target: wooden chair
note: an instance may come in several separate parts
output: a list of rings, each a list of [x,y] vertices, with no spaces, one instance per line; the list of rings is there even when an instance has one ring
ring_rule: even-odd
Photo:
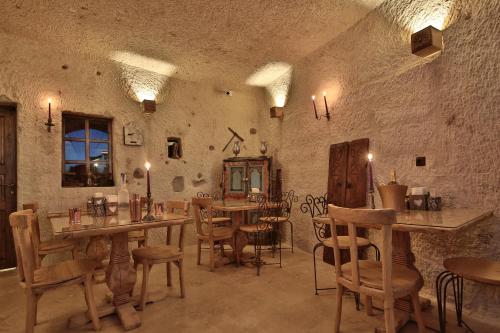
[[[221,225],[227,223],[231,223],[232,221],[230,217],[224,216],[224,213],[212,209],[210,212],[202,209],[201,213],[203,222],[206,223],[208,214],[212,214],[212,221],[216,226]],[[212,200],[218,201],[219,199],[219,195],[215,194],[210,195],[209,193],[199,192],[197,194],[198,199],[199,198],[212,198]]]
[[[302,213],[309,213],[312,219],[315,235],[318,241],[313,248],[313,260],[314,274],[315,294],[319,295],[318,291],[337,289],[334,287],[318,288],[316,261],[316,251],[321,247],[328,247],[334,249],[332,237],[328,237],[327,234],[326,226],[330,224],[330,218],[326,216],[328,207],[326,194],[322,196],[315,197],[309,194],[305,198],[305,202],[302,203],[300,207]],[[373,247],[375,251],[375,256],[377,261],[380,261],[380,252],[377,246],[371,243],[368,239],[360,237],[356,237],[357,246],[361,249],[368,247]],[[336,236],[339,241],[339,245],[342,250],[349,250],[349,236]],[[359,297],[355,296],[356,305],[356,309],[359,310]]]
[[[34,326],[36,325],[37,307],[38,302],[43,293],[49,290],[64,286],[77,284],[83,286],[88,309],[88,313],[93,323],[94,330],[99,330],[101,327],[94,299],[92,278],[95,262],[89,259],[71,260],[44,267],[36,268],[36,261],[35,250],[33,244],[33,237],[30,226],[31,221],[34,217],[32,209],[12,213],[9,217],[10,223],[13,233],[17,263],[17,269],[20,280],[20,284],[25,291],[27,304],[25,331],[29,333],[34,332]]]
[[[128,232],[128,238],[129,242],[137,242],[137,246],[139,247],[143,247],[147,245],[148,235],[148,231],[146,230],[135,230],[137,231],[132,231]],[[140,201],[141,208],[145,208],[147,203],[147,199],[146,197],[142,197],[141,196]]]
[[[335,265],[337,288],[337,305],[333,331],[339,333],[342,307],[342,296],[345,288],[359,293],[365,297],[367,315],[372,315],[372,297],[383,299],[384,306],[385,328],[388,333],[396,333],[394,310],[394,300],[410,295],[413,304],[415,319],[420,333],[424,333],[425,329],[420,306],[418,292],[422,282],[418,272],[399,265],[392,265],[392,224],[396,223],[395,211],[390,209],[350,209],[329,205],[328,211],[331,218],[331,227],[334,250],[335,262],[340,262],[341,258],[339,241],[336,230],[336,223],[341,221],[348,226],[349,243],[351,261],[342,265]],[[382,261],[358,260],[358,248],[356,238],[356,229],[358,227],[382,228]]]
[[[288,220],[290,212],[288,202],[280,200],[276,201],[270,200],[264,195],[258,197],[259,205],[259,212],[261,216],[258,220],[257,223],[241,225],[240,230],[253,235],[255,258],[254,263],[257,269],[257,276],[259,276],[261,267],[265,264],[268,265],[278,265],[282,268],[282,240],[280,227],[283,222]],[[265,234],[272,235],[273,257],[276,249],[278,250],[279,256],[279,262],[263,262],[261,255]],[[275,247],[275,235],[278,235],[278,248]]]
[[[212,211],[212,198],[197,198],[193,197],[192,200],[196,225],[197,239],[197,264],[201,265],[201,246],[203,242],[208,242],[209,246],[210,260],[210,271],[214,271],[215,267],[215,242],[222,241],[231,240],[234,250],[236,246],[233,228],[229,226],[216,226],[214,222],[211,214],[208,214],[206,219],[207,227],[205,231],[203,227],[202,211],[204,210],[208,212]],[[238,251],[236,251],[236,260],[239,264],[239,258]]]
[[[464,279],[478,283],[496,286],[500,286],[500,261],[494,261],[483,258],[458,257],[445,259],[443,264],[446,270],[438,275],[436,282],[436,287],[438,308],[440,329],[440,333],[445,333],[446,329],[446,302],[448,285],[452,283],[457,322],[459,327],[465,326],[469,332],[474,332],[463,319],[462,315]]]
[[[34,213],[32,218],[30,220],[30,225],[31,231],[33,238],[33,245],[35,253],[36,267],[41,267],[41,263],[43,259],[46,255],[65,252],[72,252],[73,259],[77,259],[77,246],[73,240],[53,239],[41,241],[40,234],[40,230],[37,211],[38,209],[38,203],[33,203],[23,204],[23,210],[31,209]]]
[[[132,250],[132,255],[134,262],[134,267],[137,268],[139,264],[142,264],[143,270],[143,275],[141,293],[139,308],[144,310],[147,299],[147,294],[149,275],[151,269],[154,264],[166,264],[167,286],[171,286],[171,263],[175,264],[179,271],[179,278],[181,298],[185,298],[185,292],[183,270],[184,248],[184,242],[185,226],[184,224],[180,226],[178,245],[171,245],[172,226],[167,227],[166,245],[140,247]],[[180,210],[180,214],[188,217],[189,205],[189,201],[166,201],[166,211],[174,214],[176,210]]]

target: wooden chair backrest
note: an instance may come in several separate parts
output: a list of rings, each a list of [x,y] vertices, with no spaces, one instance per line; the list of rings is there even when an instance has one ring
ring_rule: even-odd
[[[188,216],[188,215],[190,204],[188,201],[182,200],[184,201],[178,200],[167,200],[166,203],[166,209],[168,213],[175,213],[177,209],[178,210],[179,210],[181,215]]]
[[[350,280],[346,279],[339,264],[335,265],[336,275],[337,282],[358,293],[361,288],[375,290],[360,283],[359,263],[357,242],[356,239],[357,233],[356,229],[358,225],[365,227],[369,225],[374,228],[382,228],[382,245],[381,249],[382,259],[382,268],[383,294],[390,299],[393,291],[392,286],[392,226],[396,221],[395,211],[391,209],[353,209],[340,207],[330,204],[328,207],[328,212],[331,219],[331,228],[334,251],[335,263],[341,263],[341,257],[339,243],[337,237],[336,224],[341,221],[348,226],[348,234],[350,242],[350,254],[352,270],[352,275]]]
[[[37,212],[38,208],[38,203],[36,202],[32,202],[34,203],[29,203],[23,204],[23,210],[27,210],[31,209],[33,213],[33,215],[31,219],[30,226],[32,234],[32,240],[34,248],[35,254],[35,256],[38,256],[38,250],[40,242],[41,242],[40,231],[38,216]]]
[[[192,199],[192,203],[194,214],[197,234],[202,235],[209,236],[213,235],[213,230],[212,215],[207,213],[206,219],[203,219],[202,211],[204,210],[208,212],[212,210],[212,197],[205,197],[201,198],[193,197]],[[208,223],[208,234],[204,231],[202,227],[202,223]]]
[[[34,272],[36,265],[35,255],[32,240],[30,223],[33,216],[33,211],[30,209],[12,213],[9,217],[11,227],[14,240],[17,263],[17,268],[20,280],[26,284],[26,287],[30,287],[33,282]]]

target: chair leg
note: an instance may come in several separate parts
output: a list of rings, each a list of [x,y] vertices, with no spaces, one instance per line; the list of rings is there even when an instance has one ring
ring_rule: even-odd
[[[72,256],[75,261],[77,258],[78,251],[76,245],[72,250]]]
[[[415,320],[417,324],[419,333],[425,333],[426,331],[425,325],[423,320],[420,302],[419,299],[418,292],[414,290],[411,294],[411,299],[414,312]]]
[[[141,311],[145,309],[146,302],[147,296],[148,283],[149,277],[150,265],[146,262],[143,261],[142,266],[143,264],[143,278],[142,283],[141,294],[139,304],[139,308]]]
[[[88,313],[91,319],[93,326],[94,330],[97,331],[101,329],[101,326],[99,317],[96,305],[93,291],[92,274],[88,274],[83,284],[84,284],[84,292],[86,301],[88,308]]]
[[[202,240],[198,239],[197,244],[197,265],[200,265],[201,263],[201,248]]]
[[[177,264],[178,265],[179,275],[179,281],[181,294],[181,298],[185,298],[185,287],[184,283],[183,264],[183,259],[180,259]]]
[[[167,262],[166,265],[166,271],[167,285],[168,287],[172,286],[171,269],[171,262]]]
[[[342,301],[344,289],[344,285],[338,284],[337,288],[336,297],[336,310],[334,320],[334,328],[333,332],[337,333],[340,331],[340,327],[342,308]]]
[[[290,221],[287,222],[290,224],[290,228],[291,244],[291,251],[293,254],[294,250],[294,227],[292,222]]]
[[[394,302],[394,300],[392,299],[385,299],[384,302],[384,313],[385,325],[386,333],[396,333],[395,326]]]
[[[27,289],[26,292],[26,314],[25,331],[28,333],[33,333],[34,331],[34,327],[36,323],[37,301],[37,297],[32,291]]]
[[[236,258],[236,266],[239,267],[240,265],[240,254],[238,250],[237,249],[237,239],[236,234],[233,233],[232,244],[233,242],[233,248],[234,254]]]
[[[279,267],[282,268],[282,235],[281,224],[279,224],[278,227],[279,246]]]
[[[372,298],[371,296],[363,295],[364,299],[365,307],[366,314],[369,316],[373,316],[374,315],[373,310],[372,302]]]
[[[213,241],[209,241],[209,248],[210,254],[209,252],[210,258],[210,270],[212,273],[215,269],[215,248],[214,243]]]

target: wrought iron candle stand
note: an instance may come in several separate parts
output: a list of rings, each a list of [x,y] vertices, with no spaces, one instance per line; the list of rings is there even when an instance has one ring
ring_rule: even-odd
[[[148,192],[147,194],[146,207],[146,214],[143,218],[143,222],[144,221],[150,222],[155,220],[155,216],[152,213],[153,200],[151,197],[151,192]]]
[[[316,96],[313,95],[312,98],[313,106],[316,120],[320,120],[322,118],[326,118],[328,122],[329,121],[331,117],[328,106],[326,98],[326,92],[323,92],[323,95],[325,107],[325,111],[326,111],[324,115],[318,115],[317,109],[315,101]]]

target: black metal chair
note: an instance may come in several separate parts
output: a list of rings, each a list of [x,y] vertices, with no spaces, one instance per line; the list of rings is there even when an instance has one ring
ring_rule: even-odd
[[[480,283],[496,286],[500,286],[500,262],[482,258],[462,257],[445,259],[443,264],[446,270],[439,274],[436,280],[436,288],[440,330],[441,333],[445,333],[446,329],[446,310],[447,288],[451,282],[453,288],[454,302],[458,326],[466,328],[469,333],[473,333],[473,331],[467,323],[463,319],[462,315],[463,301],[464,279]]]
[[[290,211],[287,201],[281,200],[281,196],[277,198],[268,199],[265,195],[258,196],[260,218],[253,224],[245,224],[240,226],[240,230],[253,235],[254,245],[254,263],[257,269],[257,275],[260,275],[261,266],[266,265],[278,265],[282,268],[282,246],[281,225],[284,221],[289,219]],[[273,262],[266,262],[262,260],[262,247],[265,240],[265,235],[269,234],[273,235],[272,238],[273,250],[272,248],[273,257],[276,250],[279,252],[279,261]],[[279,244],[275,247],[276,242]]]

